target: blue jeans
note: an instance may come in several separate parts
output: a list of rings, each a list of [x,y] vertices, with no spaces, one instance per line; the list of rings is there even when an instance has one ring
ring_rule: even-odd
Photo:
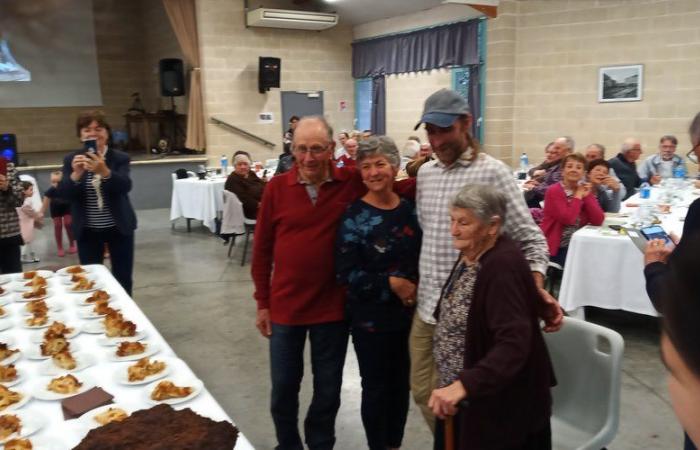
[[[343,369],[347,348],[349,332],[347,323],[343,321],[311,325],[293,326],[272,323],[272,334],[270,338],[270,360],[272,387],[271,400],[271,412],[276,431],[278,443],[276,450],[304,450],[298,428],[299,401],[298,397],[304,370],[303,356],[307,333],[308,332],[311,349],[311,362],[313,378],[313,396],[304,422],[305,442],[311,450],[332,449],[335,442],[335,419],[339,408]]]

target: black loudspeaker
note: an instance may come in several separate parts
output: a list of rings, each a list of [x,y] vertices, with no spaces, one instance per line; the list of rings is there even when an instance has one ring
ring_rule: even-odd
[[[3,157],[17,166],[19,161],[16,137],[14,134],[0,134],[0,157]]]
[[[159,62],[159,69],[160,79],[161,95],[167,97],[182,96],[185,94],[184,83],[183,60],[179,59],[161,59]]]
[[[259,57],[259,92],[264,93],[273,87],[279,88],[280,86],[281,59],[273,57]]]

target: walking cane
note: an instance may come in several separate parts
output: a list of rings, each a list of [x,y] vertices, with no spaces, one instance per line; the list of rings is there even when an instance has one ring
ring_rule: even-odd
[[[445,419],[444,434],[445,446],[445,450],[455,450],[454,443],[454,416],[448,415]]]

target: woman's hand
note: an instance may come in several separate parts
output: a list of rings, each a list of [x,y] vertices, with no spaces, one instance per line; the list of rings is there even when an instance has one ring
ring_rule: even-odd
[[[615,192],[618,192],[620,188],[620,183],[614,178],[608,175],[609,176],[604,177],[602,181],[602,184],[606,186]]]
[[[644,256],[644,264],[645,266],[655,262],[660,262],[666,264],[669,255],[672,253],[673,249],[666,246],[665,241],[661,239],[654,239],[649,241],[645,249]]]
[[[546,174],[546,170],[542,169],[539,169],[532,172],[531,178],[538,178],[543,176]]]
[[[578,186],[575,192],[574,196],[580,199],[581,199],[587,196],[591,191],[592,187],[591,183],[585,182],[585,183],[578,185]]]
[[[70,177],[75,182],[79,181],[82,177],[86,169],[85,165],[86,163],[86,157],[82,154],[77,154],[73,159],[71,164],[72,170]]]
[[[407,279],[393,276],[389,276],[389,280],[390,288],[400,299],[405,306],[411,306],[415,304],[417,291],[415,284]]]
[[[460,401],[467,397],[467,392],[460,380],[457,380],[448,386],[438,389],[433,390],[430,398],[428,402],[428,406],[433,412],[433,414],[443,420],[447,416],[452,416],[456,414],[458,410],[457,405]]]
[[[85,154],[86,160],[85,165],[86,169],[105,178],[109,177],[110,173],[111,173],[105,162],[104,155],[97,153],[89,152]]]

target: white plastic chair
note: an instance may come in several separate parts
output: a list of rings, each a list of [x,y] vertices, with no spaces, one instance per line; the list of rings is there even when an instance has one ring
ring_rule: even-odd
[[[588,322],[566,317],[562,329],[555,333],[545,333],[544,337],[553,363],[558,384],[552,391],[553,399],[553,413],[551,421],[553,450],[600,450],[613,441],[618,429],[620,398],[621,370],[624,347],[624,340],[620,334],[607,328]]]
[[[222,235],[231,235],[231,238],[228,250],[228,256],[230,259],[235,242],[237,236],[245,235],[245,240],[243,253],[241,261],[241,267],[245,264],[246,257],[249,244],[249,239],[255,228],[256,220],[249,219],[245,218],[242,204],[236,195],[232,192],[224,190],[223,195],[224,206],[221,230]]]

